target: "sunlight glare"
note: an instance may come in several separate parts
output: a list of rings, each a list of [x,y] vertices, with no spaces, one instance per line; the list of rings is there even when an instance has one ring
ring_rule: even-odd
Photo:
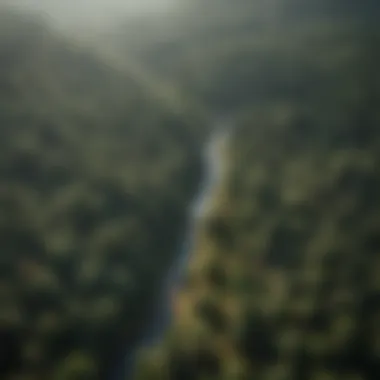
[[[68,25],[81,23],[97,25],[108,24],[124,17],[146,14],[152,15],[157,14],[166,13],[174,10],[175,6],[180,4],[182,0],[64,0],[3,0],[3,2],[17,8],[22,8],[43,13],[55,22]]]

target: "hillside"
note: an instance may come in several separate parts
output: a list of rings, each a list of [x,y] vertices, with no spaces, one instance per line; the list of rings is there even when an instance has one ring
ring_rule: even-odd
[[[164,88],[153,91],[124,64],[119,67],[76,42],[67,40],[54,32],[38,17],[1,9],[0,17],[0,248],[0,377],[5,380],[80,379],[104,379],[120,353],[140,336],[157,288],[172,258],[185,222],[185,209],[196,188],[201,169],[198,154],[207,126],[197,110],[185,101],[176,108],[166,97]]]
[[[214,198],[212,211],[196,228],[198,234],[183,286],[174,299],[173,324],[158,346],[140,353],[134,378],[141,380],[378,380],[380,372],[379,285],[380,107],[378,1],[308,0],[187,0],[176,14],[149,14],[131,19],[102,35],[64,38],[36,16],[0,11],[0,378],[7,380],[35,380],[108,379],[146,330],[168,269],[181,245],[188,205],[196,190],[202,171],[199,153],[210,132],[209,115],[234,118],[233,135],[225,152],[226,175]]]
[[[313,71],[321,54],[325,57],[328,48],[332,53],[336,46],[349,45],[352,40],[358,41],[363,33],[376,33],[377,21],[380,11],[379,3],[373,0],[357,1],[325,0],[321,1],[277,0],[237,0],[233,2],[226,0],[211,0],[206,2],[197,1],[183,1],[182,11],[175,12],[172,16],[162,15],[143,18],[120,25],[115,33],[109,37],[110,43],[120,51],[132,54],[152,72],[166,80],[174,83],[203,105],[214,110],[227,109],[234,113],[240,108],[277,96],[299,95],[318,82],[310,82],[315,75]]]
[[[184,286],[176,299],[173,325],[161,344],[141,353],[135,378],[141,380],[287,380],[377,380],[380,373],[379,265],[380,261],[379,199],[380,189],[380,84],[377,69],[380,62],[380,37],[378,29],[372,22],[378,13],[378,4],[368,1],[354,9],[355,2],[329,2],[336,7],[333,13],[327,2],[309,2],[312,6],[302,9],[298,1],[283,1],[284,13],[276,16],[276,22],[254,31],[253,25],[235,32],[228,11],[223,14],[230,23],[225,36],[208,31],[201,39],[169,49],[172,55],[161,54],[167,60],[159,70],[169,78],[176,80],[214,109],[230,110],[235,116],[236,124],[227,154],[227,175],[215,202],[217,207],[201,226]],[[247,1],[233,12],[250,17],[247,8],[253,4]],[[203,20],[214,20],[218,27],[221,18],[205,16]],[[214,8],[214,15],[223,8],[219,3]],[[147,55],[140,55],[149,63]]]

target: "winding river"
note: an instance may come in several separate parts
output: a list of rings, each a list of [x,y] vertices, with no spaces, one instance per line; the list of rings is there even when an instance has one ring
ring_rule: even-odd
[[[129,379],[131,376],[137,353],[141,348],[152,346],[162,338],[171,321],[172,315],[172,303],[173,297],[180,288],[193,249],[198,222],[208,213],[215,190],[218,186],[223,174],[223,166],[222,147],[227,140],[231,129],[228,122],[223,119],[215,123],[216,126],[202,152],[202,157],[204,168],[203,178],[200,184],[199,189],[193,201],[189,204],[188,217],[188,223],[182,243],[163,284],[162,290],[160,295],[156,301],[155,310],[152,319],[143,336],[140,342],[133,349],[128,348],[124,362],[125,368],[116,370],[110,380],[122,380]]]

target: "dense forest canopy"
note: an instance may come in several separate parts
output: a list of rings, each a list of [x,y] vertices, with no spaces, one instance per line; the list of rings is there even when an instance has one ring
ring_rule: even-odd
[[[212,128],[210,115],[233,115],[234,129],[226,155],[226,176],[214,200],[216,208],[198,225],[198,235],[182,290],[174,300],[178,315],[161,343],[138,357],[135,378],[141,380],[283,380],[377,380],[379,376],[379,285],[380,104],[380,36],[377,24],[380,11],[379,1],[307,0],[181,0],[171,8],[131,15],[120,12],[113,22],[96,24],[89,13],[87,25],[79,4],[71,8],[77,15],[58,27],[42,1],[36,1],[46,15],[21,13],[5,7],[0,13],[0,375],[7,380],[44,380],[105,379],[141,336],[152,313],[152,306],[182,240],[187,208],[202,175],[201,149]],[[101,16],[112,9],[99,1],[88,9]],[[50,10],[59,18],[60,11],[49,3]]]
[[[1,212],[0,231],[1,313],[0,318],[1,378],[44,379],[104,378],[108,366],[113,365],[114,357],[125,346],[132,343],[141,330],[156,289],[173,256],[185,218],[185,208],[195,188],[201,172],[199,146],[207,127],[197,110],[187,114],[181,107],[174,109],[162,90],[160,99],[133,74],[112,65],[106,58],[59,35],[39,18],[4,10],[0,15],[0,196]]]
[[[206,2],[198,1],[184,2],[187,6],[182,13],[178,12],[175,17],[168,17],[163,21],[164,15],[156,21],[147,17],[135,24],[128,22],[120,28],[120,38],[111,38],[117,48],[132,52],[154,72],[176,83],[205,104],[214,108],[232,108],[250,106],[253,96],[255,102],[263,100],[275,93],[279,97],[301,93],[319,83],[319,77],[313,82],[317,65],[313,60],[318,60],[321,54],[325,57],[329,48],[331,53],[336,49],[350,48],[351,41],[361,44],[360,39],[367,45],[370,37],[376,38],[371,43],[376,46],[377,17],[380,12],[380,7],[377,2],[371,0],[361,1],[308,1],[286,0],[258,1],[242,0],[234,1],[212,0]]]
[[[380,116],[380,85],[378,71],[380,60],[380,37],[377,25],[379,6],[376,2],[302,1],[283,0],[270,2],[228,1],[192,2],[195,12],[160,29],[154,23],[143,27],[145,40],[119,40],[126,51],[134,50],[136,56],[156,73],[179,84],[193,96],[211,108],[231,112],[235,117],[235,126],[228,153],[228,175],[216,201],[216,209],[202,227],[187,275],[188,281],[177,298],[178,315],[162,344],[141,354],[136,374],[136,379],[216,379],[301,379],[377,379],[379,375],[379,272]]]

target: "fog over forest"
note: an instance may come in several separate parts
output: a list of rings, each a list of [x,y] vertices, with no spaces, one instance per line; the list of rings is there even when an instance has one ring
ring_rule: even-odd
[[[380,61],[380,0],[0,0],[0,379],[11,380],[380,380]],[[206,146],[217,147],[217,154],[203,154]],[[154,347],[142,347],[142,342],[154,341]],[[221,130],[228,137],[219,145]]]

